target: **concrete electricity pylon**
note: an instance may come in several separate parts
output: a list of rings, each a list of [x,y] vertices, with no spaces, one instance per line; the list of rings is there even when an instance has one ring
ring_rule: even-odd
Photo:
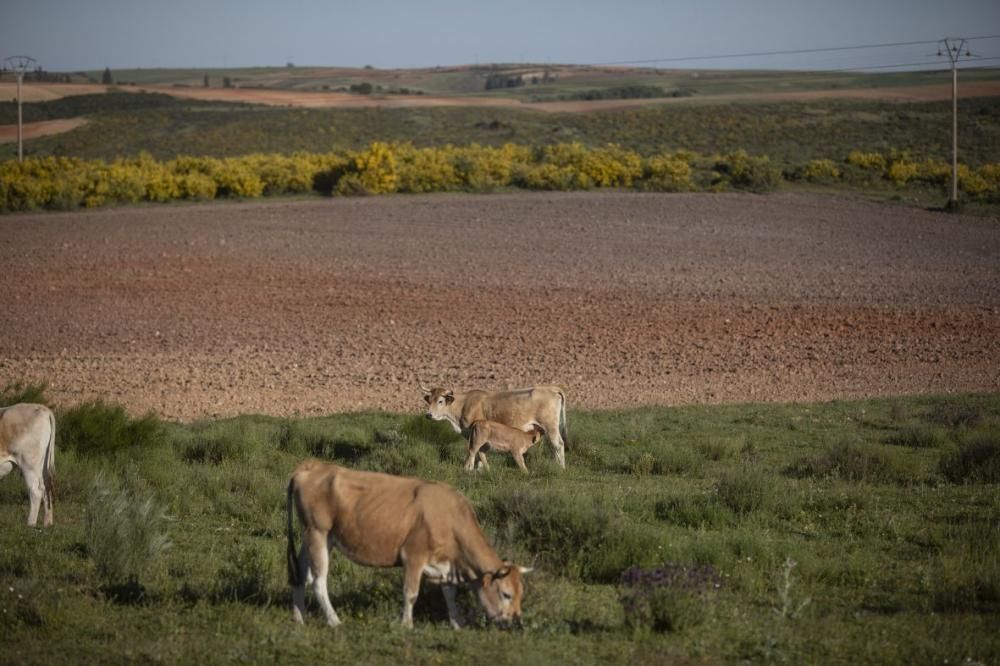
[[[36,61],[32,57],[21,55],[5,57],[4,61],[16,74],[17,87],[18,121],[17,131],[18,153],[18,162],[23,161],[22,109],[22,97],[21,90],[24,73],[30,69]]]
[[[952,174],[951,193],[948,205],[950,209],[958,205],[958,175],[957,160],[958,144],[957,140],[958,128],[957,108],[958,92],[958,62],[963,56],[967,58],[971,57],[971,53],[965,48],[966,38],[944,38],[944,52],[948,56],[952,66],[952,110],[953,114],[952,123]],[[939,48],[938,56],[944,55]]]

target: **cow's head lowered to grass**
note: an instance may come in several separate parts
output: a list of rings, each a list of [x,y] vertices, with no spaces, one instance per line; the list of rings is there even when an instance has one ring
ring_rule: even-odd
[[[521,621],[521,602],[523,594],[523,586],[522,575],[529,573],[533,569],[521,567],[505,562],[503,567],[493,572],[485,573],[478,582],[476,589],[480,602],[491,620],[502,625],[514,624],[519,625]]]

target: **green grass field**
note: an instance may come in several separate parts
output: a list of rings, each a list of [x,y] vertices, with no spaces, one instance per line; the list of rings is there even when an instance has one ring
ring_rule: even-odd
[[[522,475],[509,458],[493,453],[490,473],[464,473],[464,442],[447,427],[412,414],[356,413],[301,420],[249,416],[188,425],[130,418],[112,405],[86,405],[60,411],[54,529],[26,529],[26,493],[16,472],[0,482],[0,614],[5,628],[0,662],[16,664],[259,661],[462,662],[485,657],[498,663],[705,660],[801,663],[997,663],[1000,655],[1000,394],[804,404],[653,408],[569,413],[568,469],[560,472],[544,442],[528,454],[529,476]],[[360,568],[335,555],[331,567],[330,594],[344,624],[336,630],[326,628],[311,597],[306,626],[292,625],[284,569],[284,490],[290,469],[308,455],[359,468],[415,475],[453,483],[473,502],[485,530],[501,554],[538,570],[527,578],[524,632],[506,632],[476,623],[460,632],[449,630],[441,594],[427,585],[418,601],[414,631],[400,629],[401,572]],[[621,572],[633,566],[691,573],[664,584],[622,585]],[[121,496],[138,509],[110,510]]]
[[[366,147],[373,141],[411,141],[419,146],[515,143],[538,146],[577,141],[592,147],[615,143],[645,155],[681,149],[707,154],[743,149],[755,155],[767,155],[782,165],[801,165],[815,158],[842,161],[853,150],[881,152],[908,151],[914,159],[950,159],[950,103],[908,104],[850,101],[821,101],[813,103],[731,104],[712,106],[675,106],[601,112],[548,114],[529,111],[467,107],[396,109],[290,109],[186,102],[165,96],[121,93],[117,95],[83,96],[26,106],[28,119],[43,119],[87,115],[92,122],[69,133],[27,141],[26,154],[112,159],[147,152],[160,159],[171,159],[178,155],[236,156],[259,152],[288,154],[297,151],[322,152]],[[960,156],[971,168],[995,160],[1000,151],[1000,98],[983,98],[964,101],[960,111]],[[0,104],[0,121],[17,113],[10,103]],[[8,156],[17,149],[12,143],[0,148]]]

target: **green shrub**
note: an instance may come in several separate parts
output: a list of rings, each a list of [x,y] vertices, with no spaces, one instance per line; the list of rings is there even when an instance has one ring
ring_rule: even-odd
[[[216,588],[212,596],[216,601],[230,601],[257,604],[267,606],[271,601],[269,586],[275,564],[272,549],[263,549],[254,542],[234,551],[220,569],[217,576]]]
[[[557,493],[516,489],[495,494],[478,512],[484,523],[493,524],[502,541],[530,553],[539,566],[588,582],[614,582],[624,568],[646,562],[657,553],[655,537],[637,525],[624,525],[620,514],[598,499],[573,499]]]
[[[47,382],[43,382],[38,384],[26,384],[19,381],[7,383],[0,391],[0,407],[13,405],[19,403],[30,403],[41,404],[51,406],[48,399],[45,395],[45,391],[47,388]]]
[[[650,631],[658,633],[681,631],[704,621],[708,616],[714,592],[722,586],[722,578],[712,565],[689,567],[668,562],[662,566],[646,570],[639,567],[631,567],[621,573],[620,580],[621,589],[620,598],[624,613],[626,626],[639,633]]]
[[[847,442],[830,448],[825,452],[815,456],[801,458],[786,469],[786,474],[796,478],[838,478],[850,481],[877,482],[895,481],[900,476],[886,457],[875,451],[862,449]]]
[[[888,437],[885,441],[889,444],[911,448],[936,448],[941,446],[945,441],[945,435],[939,430],[934,428],[920,427],[914,427],[904,428],[895,434]]]
[[[718,495],[691,494],[668,496],[657,500],[655,504],[655,513],[657,518],[662,521],[686,527],[699,528],[719,527],[728,524],[732,518],[732,513],[721,503]]]
[[[60,449],[77,452],[82,455],[104,455],[159,446],[165,442],[165,431],[163,425],[152,412],[140,418],[131,418],[121,405],[106,403],[100,399],[81,404],[62,413],[59,417],[59,426],[57,430],[58,445]]]
[[[229,434],[205,435],[195,436],[192,440],[185,443],[180,447],[180,456],[185,462],[199,464],[206,463],[218,465],[228,460],[236,460],[244,457],[242,442],[237,438]]]
[[[1000,483],[1000,434],[995,430],[976,433],[970,436],[957,448],[943,454],[940,461],[939,469],[943,476],[953,483]]]
[[[739,469],[725,473],[716,484],[716,492],[721,503],[738,515],[747,515],[764,508],[769,504],[772,482],[763,473],[752,467],[744,467]]]
[[[775,190],[778,186],[782,179],[780,169],[773,165],[767,155],[757,156],[752,156],[742,149],[719,158],[714,165],[715,171],[719,173],[721,181],[736,189],[748,190],[755,192],[766,192]]]
[[[87,498],[85,528],[87,551],[94,563],[99,577],[108,587],[124,583],[138,583],[156,558],[171,546],[165,531],[164,512],[152,494],[145,491],[134,475],[123,484],[110,480],[102,473],[97,473]]]
[[[700,462],[693,452],[687,447],[683,447],[660,445],[641,445],[630,450],[621,471],[639,476],[652,475],[689,474],[698,468]]]
[[[927,413],[925,418],[928,422],[945,426],[954,429],[975,427],[981,424],[984,419],[982,411],[978,406],[964,403],[947,401],[934,403]]]

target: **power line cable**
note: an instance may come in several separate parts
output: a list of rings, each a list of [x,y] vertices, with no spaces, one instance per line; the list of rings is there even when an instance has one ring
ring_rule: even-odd
[[[666,62],[682,62],[742,58],[784,55],[798,55],[803,54],[857,50],[935,44],[941,43],[942,39],[922,40],[846,46],[800,49],[777,50],[767,51],[709,55],[672,57],[637,60],[601,62],[595,63],[586,63],[590,66],[665,63]],[[968,41],[1000,38],[1000,35],[983,35],[965,38]]]

